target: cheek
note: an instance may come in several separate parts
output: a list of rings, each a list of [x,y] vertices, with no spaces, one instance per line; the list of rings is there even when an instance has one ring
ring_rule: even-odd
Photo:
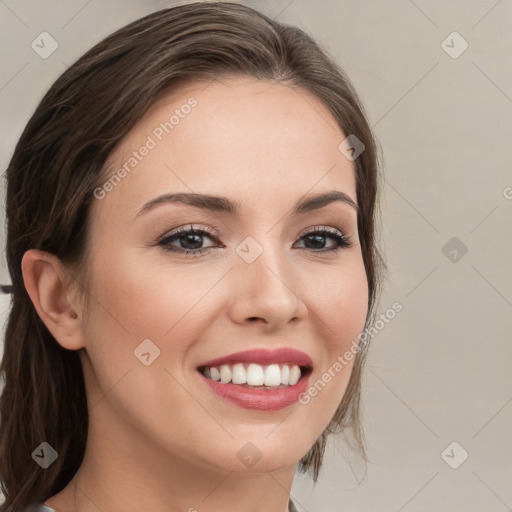
[[[189,376],[183,365],[187,351],[195,339],[208,328],[208,319],[201,299],[219,279],[213,272],[208,273],[205,266],[202,272],[185,265],[178,269],[178,265],[149,264],[149,258],[145,261],[126,252],[99,258],[93,264],[94,283],[91,290],[95,297],[91,302],[91,316],[86,328],[87,352],[91,361],[91,391],[99,395],[94,402],[100,402],[107,412],[106,402],[99,399],[108,394],[108,401],[119,417],[145,431],[149,430],[161,441],[187,438],[191,424],[204,414],[204,410],[192,399],[182,384]],[[147,367],[133,353],[145,338],[151,340],[161,352]],[[176,410],[179,410],[183,421],[176,422]],[[116,261],[116,266],[107,266],[107,260]]]
[[[170,264],[161,258],[151,259],[127,250],[96,259],[93,269],[94,283],[91,318],[87,325],[86,346],[100,388],[105,392],[130,373],[118,390],[126,401],[121,409],[128,409],[142,402],[151,409],[147,396],[157,396],[160,389],[173,389],[173,401],[186,402],[187,396],[165,370],[166,368],[181,381],[189,375],[187,354],[194,348],[196,342],[210,327],[218,305],[218,299],[212,299],[223,272],[213,269],[211,265]],[[149,351],[152,362],[147,366],[138,358]],[[131,391],[127,392],[128,381],[138,383]],[[116,266],[107,266],[107,260],[116,261]],[[160,407],[163,402],[154,402],[153,407]]]
[[[353,259],[341,268],[320,280],[316,292],[311,292],[311,303],[308,307],[313,310],[318,319],[315,325],[320,331],[316,334],[323,340],[318,342],[321,349],[321,364],[312,375],[310,385],[300,402],[306,406],[308,416],[316,418],[315,426],[320,425],[327,426],[334,415],[345,393],[352,371],[359,341],[358,337],[364,328],[368,307],[368,283],[362,257]],[[313,438],[319,432],[313,431]]]
[[[167,265],[148,257],[142,259],[141,254],[126,252],[117,254],[115,267],[108,268],[104,261],[98,260],[95,265],[95,294],[101,307],[98,313],[102,318],[100,325],[107,325],[111,328],[119,331],[128,344],[139,343],[148,337],[157,343],[165,338],[175,338],[175,334],[196,325],[196,316],[200,308],[196,308],[201,298],[216,281],[216,276],[206,274],[188,265]],[[194,317],[194,322],[182,320]]]
[[[320,270],[316,272],[319,279],[308,281],[308,290],[304,293],[310,300],[309,306],[319,318],[319,325],[323,327],[324,339],[328,341],[327,346],[331,353],[333,349],[340,350],[358,336],[364,327],[368,308],[368,283],[365,268],[361,256],[356,254],[335,269],[331,268]]]

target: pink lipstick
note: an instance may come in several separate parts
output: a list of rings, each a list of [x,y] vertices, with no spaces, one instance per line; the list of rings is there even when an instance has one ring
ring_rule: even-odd
[[[277,410],[291,405],[297,402],[301,394],[307,389],[312,369],[312,360],[306,353],[290,348],[283,348],[275,350],[256,349],[232,354],[201,363],[197,368],[199,376],[206,385],[217,395],[241,407],[246,408],[264,410]]]

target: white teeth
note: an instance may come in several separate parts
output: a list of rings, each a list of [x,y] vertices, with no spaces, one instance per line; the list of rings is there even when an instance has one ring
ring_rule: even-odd
[[[231,369],[228,365],[222,365],[220,369],[220,374],[221,382],[224,383],[228,383],[230,382],[232,378],[232,374]]]
[[[245,384],[246,382],[246,373],[244,369],[243,364],[235,364],[232,368],[232,383],[235,384]]]
[[[247,371],[247,384],[254,386],[260,386],[264,384],[264,371],[261,365],[255,364],[249,364]]]
[[[278,364],[273,364],[266,366],[252,363],[248,364],[240,363],[231,365],[227,364],[220,365],[220,369],[216,367],[204,368],[203,375],[216,381],[223,383],[231,383],[240,385],[257,386],[278,387],[291,386],[296,384],[301,376],[301,371],[300,367],[296,365]]]
[[[289,383],[290,370],[289,366],[285,365],[281,368],[281,379],[280,377],[281,384],[288,385]]]
[[[289,385],[295,385],[298,381],[300,378],[301,374],[299,366],[293,365],[290,371]]]
[[[265,371],[264,382],[265,386],[279,386],[281,383],[281,376],[280,369],[278,364],[272,364],[267,367]]]

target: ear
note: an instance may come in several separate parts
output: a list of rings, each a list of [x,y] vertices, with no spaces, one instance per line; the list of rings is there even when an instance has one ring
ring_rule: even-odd
[[[71,350],[77,350],[84,347],[84,338],[82,328],[82,313],[78,306],[74,307],[69,298],[72,290],[69,286],[71,278],[59,258],[50,253],[30,248],[23,256],[21,266],[25,287],[39,316],[58,343],[64,348]]]

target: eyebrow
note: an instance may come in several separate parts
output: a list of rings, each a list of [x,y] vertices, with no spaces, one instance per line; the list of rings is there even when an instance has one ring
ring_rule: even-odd
[[[136,218],[148,212],[160,204],[169,203],[173,203],[184,204],[211,211],[227,213],[234,216],[238,216],[241,210],[241,203],[233,201],[225,197],[192,193],[174,193],[170,194],[164,194],[153,199],[143,205],[136,215]],[[293,207],[292,214],[297,215],[304,214],[324,207],[335,202],[341,202],[349,205],[358,212],[359,210],[358,206],[348,195],[341,191],[333,190],[328,192],[311,196],[305,199],[299,200]]]

